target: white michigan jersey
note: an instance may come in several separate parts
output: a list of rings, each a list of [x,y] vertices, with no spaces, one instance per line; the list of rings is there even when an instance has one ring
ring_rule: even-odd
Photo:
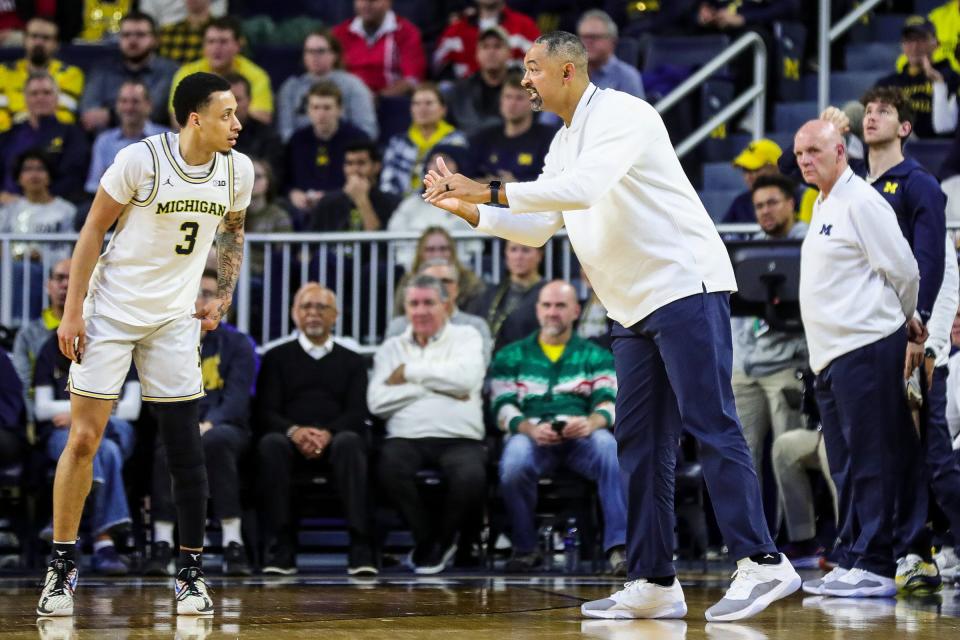
[[[227,212],[243,210],[249,205],[253,182],[253,166],[248,157],[238,152],[216,153],[213,160],[205,166],[188,166],[179,154],[179,134],[165,133],[147,138],[120,151],[100,182],[107,194],[118,202],[127,204],[118,221],[114,232],[91,277],[84,315],[101,314],[134,326],[156,325],[193,312],[201,277],[220,222]]]

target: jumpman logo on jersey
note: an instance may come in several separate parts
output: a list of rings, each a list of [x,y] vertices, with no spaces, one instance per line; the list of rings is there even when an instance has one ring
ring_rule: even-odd
[[[171,180],[171,177],[169,176],[168,175],[163,183],[163,185],[174,187],[172,186],[174,186]]]
[[[192,554],[189,554],[194,561],[197,561],[199,557],[200,554],[196,554],[190,553]]]

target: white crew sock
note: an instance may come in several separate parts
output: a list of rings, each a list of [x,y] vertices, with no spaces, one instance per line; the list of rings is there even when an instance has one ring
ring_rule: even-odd
[[[222,546],[226,547],[232,542],[242,545],[243,544],[241,532],[241,518],[235,518],[221,519],[222,537]]]
[[[173,545],[173,539],[174,523],[169,521],[156,520],[153,524],[154,537],[153,541],[154,543],[165,542],[172,547]]]

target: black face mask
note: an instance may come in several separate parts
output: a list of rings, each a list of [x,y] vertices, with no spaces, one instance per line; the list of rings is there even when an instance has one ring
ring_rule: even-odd
[[[28,58],[31,65],[38,67],[45,67],[49,61],[49,57],[46,51],[43,47],[39,45],[28,51]]]

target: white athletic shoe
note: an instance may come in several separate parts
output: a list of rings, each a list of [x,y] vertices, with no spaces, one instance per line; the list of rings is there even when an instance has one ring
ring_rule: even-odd
[[[954,547],[950,547],[944,546],[940,552],[936,554],[934,558],[943,579],[948,582],[954,581],[960,574],[960,561]]]
[[[54,559],[48,566],[42,591],[36,611],[39,616],[47,617],[54,616],[73,616],[74,594],[78,579],[78,572],[74,562],[62,559]]]
[[[822,589],[824,584],[838,579],[844,575],[848,570],[838,566],[820,578],[804,581],[802,584],[802,590],[806,593],[814,595],[822,595]]]
[[[175,592],[177,607],[177,615],[214,615],[214,606],[205,581],[202,570],[196,567],[181,569],[177,575],[175,585]]]
[[[762,565],[754,562],[749,558],[744,558],[738,561],[731,585],[722,599],[706,611],[705,616],[709,622],[726,622],[740,620],[751,617],[759,613],[772,603],[793,593],[800,588],[801,579],[787,558],[781,552],[779,564],[773,565]]]
[[[685,640],[687,636],[687,623],[682,620],[635,620],[631,621],[615,620],[600,620],[594,619],[581,621],[580,631],[581,635],[600,640],[670,640]]]
[[[682,618],[687,612],[684,595],[679,582],[676,578],[670,587],[663,587],[642,579],[625,583],[623,588],[607,598],[584,603],[581,607],[582,615],[589,618],[618,619],[649,619]]]
[[[894,579],[873,573],[860,568],[853,568],[839,578],[824,583],[820,591],[824,595],[840,597],[880,597],[889,598],[895,596],[897,592],[897,586]]]

